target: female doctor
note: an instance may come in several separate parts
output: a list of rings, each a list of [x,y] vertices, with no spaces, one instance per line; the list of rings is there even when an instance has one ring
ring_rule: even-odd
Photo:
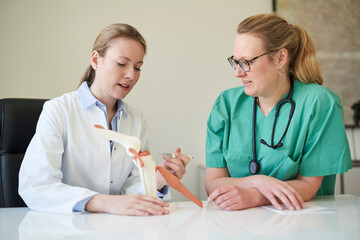
[[[93,129],[96,123],[118,132],[137,137],[141,140],[141,151],[148,150],[148,130],[144,116],[139,112],[123,101],[138,81],[144,56],[146,52],[146,42],[137,30],[128,24],[113,24],[103,29],[95,40],[91,57],[91,64],[83,75],[78,90],[51,100],[45,103],[37,125],[36,132],[27,150],[19,174],[19,193],[27,205],[32,209],[42,211],[63,213],[82,212],[86,211],[130,215],[160,215],[168,213],[166,202],[157,198],[149,197],[139,193],[143,192],[138,170],[122,146],[98,136],[94,136]],[[185,172],[185,167],[190,159],[181,153],[179,147],[174,153],[176,157],[172,158],[165,157],[162,166],[173,172],[180,180]],[[159,173],[157,177],[158,197],[170,197],[165,181]]]
[[[323,81],[318,63],[315,58],[315,47],[309,36],[301,26],[290,24],[275,14],[263,14],[250,17],[242,21],[237,28],[237,35],[234,42],[233,56],[228,58],[229,63],[235,70],[235,76],[241,79],[243,86],[224,91],[216,100],[211,111],[207,125],[206,156],[206,189],[209,195],[209,200],[214,200],[219,207],[226,210],[236,210],[271,204],[280,211],[285,204],[286,209],[297,210],[305,208],[304,201],[311,200],[315,195],[333,194],[336,174],[344,173],[351,168],[351,162],[349,148],[343,122],[343,110],[338,96],[321,85]]]

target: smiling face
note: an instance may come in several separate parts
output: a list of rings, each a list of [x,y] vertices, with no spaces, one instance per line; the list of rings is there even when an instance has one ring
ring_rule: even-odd
[[[271,61],[270,54],[267,54],[263,56],[250,63],[251,70],[248,72],[246,72],[238,65],[234,75],[239,78],[240,78],[245,88],[245,93],[248,95],[262,97],[271,97],[274,93],[278,92],[278,88],[284,86],[278,72],[275,61]],[[259,36],[255,34],[246,33],[242,33],[237,35],[234,44],[234,51],[233,55],[235,59],[250,60],[268,51],[270,49],[265,49],[263,41]]]
[[[91,64],[95,72],[95,78],[91,87],[91,91],[98,100],[105,104],[115,104],[116,100],[125,98],[135,85],[140,77],[140,69],[143,63],[144,52],[144,48],[138,41],[127,38],[121,37],[112,40],[106,51],[104,56],[100,56],[97,51],[93,51],[91,59]]]

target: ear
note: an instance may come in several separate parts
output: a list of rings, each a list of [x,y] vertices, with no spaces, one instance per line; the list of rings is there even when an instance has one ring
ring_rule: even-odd
[[[283,48],[281,49],[277,52],[276,59],[276,64],[278,68],[278,69],[282,68],[286,65],[288,58],[288,53],[287,49]]]
[[[95,50],[94,50],[91,55],[91,63],[92,67],[95,71],[97,70],[98,62],[100,57],[99,53]]]

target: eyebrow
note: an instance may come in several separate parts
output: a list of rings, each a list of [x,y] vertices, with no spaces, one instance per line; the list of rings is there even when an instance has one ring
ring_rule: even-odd
[[[239,61],[241,60],[242,61],[248,60],[247,59],[243,57],[239,58],[235,58],[234,54],[233,56],[232,56],[234,60]]]
[[[118,56],[118,58],[123,58],[131,62],[131,61],[132,60],[127,57],[122,56]],[[143,63],[143,61],[139,61],[135,64],[142,63]]]
[[[242,56],[239,58],[235,58],[234,54],[233,57],[235,60],[248,60],[253,58],[249,56]]]

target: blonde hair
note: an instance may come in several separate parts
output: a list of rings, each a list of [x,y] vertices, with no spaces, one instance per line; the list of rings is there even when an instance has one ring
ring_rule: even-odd
[[[147,47],[145,39],[142,36],[137,30],[137,29],[127,24],[123,24],[117,23],[108,26],[103,29],[99,34],[96,39],[94,43],[92,51],[96,50],[101,57],[105,56],[107,49],[111,43],[112,40],[116,38],[123,37],[131,39],[137,41],[142,45],[144,49],[144,53],[146,53]],[[80,81],[79,86],[86,81],[91,84],[95,77],[95,72],[90,63],[86,69],[82,76]]]
[[[261,14],[245,18],[238,26],[237,31],[239,34],[244,33],[248,33],[260,35],[263,39],[266,50],[279,50],[283,48],[287,49],[289,58],[288,63],[288,74],[294,76],[304,83],[315,83],[322,85],[323,81],[319,64],[315,57],[315,46],[312,40],[304,28],[296,24],[292,25],[282,18],[275,14]]]

